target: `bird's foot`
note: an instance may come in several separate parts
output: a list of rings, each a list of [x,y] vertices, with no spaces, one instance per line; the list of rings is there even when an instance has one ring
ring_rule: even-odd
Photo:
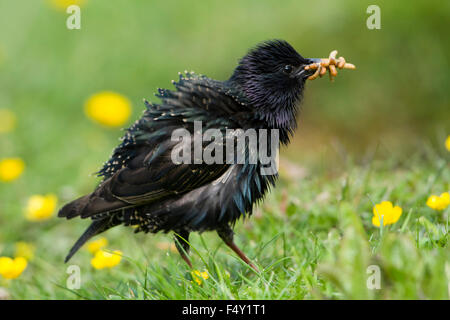
[[[188,256],[190,246],[188,242],[189,236],[189,232],[185,231],[180,231],[177,233],[175,233],[174,238],[175,245],[180,255],[190,268],[192,269],[192,264]]]
[[[344,57],[335,58],[338,52],[337,50],[333,50],[330,54],[328,58],[324,58],[320,59],[320,62],[315,62],[304,67],[305,70],[316,70],[315,73],[308,77],[308,80],[313,80],[326,74],[327,70],[329,70],[330,81],[334,81],[334,79],[337,75],[337,69],[347,69],[352,70],[356,69],[355,65],[346,62]]]
[[[223,226],[217,230],[218,234],[228,247],[232,249],[240,258],[258,273],[259,273],[259,270],[244,253],[234,242],[233,240],[234,236],[233,230],[227,225]]]
[[[193,267],[192,264],[188,256],[184,254],[181,255],[182,258],[192,270]]]
[[[255,264],[253,264],[249,258],[240,250],[234,242],[235,241],[229,241],[231,242],[226,242],[226,243],[240,258],[258,273],[259,273],[259,269],[257,268]]]

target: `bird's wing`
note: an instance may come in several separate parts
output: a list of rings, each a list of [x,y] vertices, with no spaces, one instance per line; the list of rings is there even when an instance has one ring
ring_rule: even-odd
[[[106,181],[104,187],[116,198],[133,205],[146,204],[170,195],[176,195],[183,194],[215,180],[225,173],[229,166],[226,164],[203,164],[186,163],[177,164],[172,160],[171,155],[174,146],[173,142],[169,140],[159,145],[157,151],[162,152],[158,155],[154,156],[155,149],[148,153],[139,166],[128,166],[123,168]],[[195,138],[191,143],[193,151]]]
[[[143,116],[130,127],[122,138],[122,142],[113,152],[112,156],[97,174],[106,180],[135,158],[144,153],[139,148],[150,146],[150,152],[155,151],[160,143],[172,134],[173,130],[180,128],[193,129],[194,121],[202,121],[204,131],[209,128],[235,127],[251,110],[247,107],[247,102],[240,92],[238,92],[227,86],[222,82],[216,81],[203,76],[199,76],[192,73],[186,73],[186,75],[180,74],[179,82],[173,82],[177,90],[158,89],[159,94],[155,95],[162,100],[162,104],[152,104],[144,99],[147,109]]]
[[[64,208],[60,211],[60,216],[72,217],[78,215],[84,218],[92,217],[105,212],[150,203],[169,196],[178,196],[212,182],[224,174],[229,167],[228,164],[183,163],[179,164],[174,163],[171,156],[173,148],[179,143],[172,140],[172,132],[177,129],[182,128],[191,134],[187,144],[191,147],[192,155],[194,161],[194,145],[201,136],[194,134],[194,121],[202,121],[203,131],[214,128],[222,130],[226,128],[239,128],[239,117],[233,118],[245,108],[245,104],[241,103],[223,87],[219,86],[208,79],[197,78],[183,78],[175,84],[177,91],[159,90],[162,104],[156,105],[147,104],[147,109],[143,117],[128,130],[122,143],[114,152],[112,157],[100,172],[105,178],[99,187],[90,195],[77,200],[84,202],[76,206],[77,210],[72,209],[70,214],[64,214]],[[203,142],[203,148],[211,142]]]

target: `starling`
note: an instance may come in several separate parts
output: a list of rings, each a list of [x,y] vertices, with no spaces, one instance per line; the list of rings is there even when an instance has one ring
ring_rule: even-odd
[[[233,227],[238,218],[251,215],[254,204],[260,202],[277,179],[277,172],[262,174],[260,161],[250,163],[248,155],[253,152],[248,145],[240,149],[233,144],[236,154],[245,153],[244,163],[225,161],[212,163],[192,158],[192,162],[183,163],[173,162],[172,153],[179,142],[173,140],[172,133],[182,127],[192,136],[186,146],[194,148],[200,138],[194,131],[196,122],[200,121],[204,129],[216,129],[222,132],[231,129],[278,130],[278,144],[287,145],[297,125],[296,117],[306,80],[315,78],[320,70],[320,77],[330,66],[330,77],[336,66],[343,68],[345,60],[330,55],[330,59],[310,59],[302,57],[290,44],[282,40],[271,40],[260,44],[251,50],[242,58],[229,79],[225,81],[219,81],[189,72],[181,73],[178,82],[173,81],[176,90],[159,89],[156,95],[162,101],[156,105],[144,100],[146,107],[142,117],[127,130],[120,144],[98,174],[103,179],[93,192],[67,204],[60,210],[58,216],[70,219],[75,217],[90,218],[92,223],[74,245],[65,259],[66,263],[90,237],[92,237],[118,225],[133,226],[136,232],[152,233],[173,231],[175,244],[182,258],[192,267],[189,257],[189,236],[190,232],[216,231],[221,239],[244,261],[257,271],[257,268],[236,245],[233,240]],[[207,143],[200,141],[200,146],[203,151]]]

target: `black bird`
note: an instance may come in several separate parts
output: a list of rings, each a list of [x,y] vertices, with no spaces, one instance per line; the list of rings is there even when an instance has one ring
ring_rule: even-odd
[[[160,104],[152,104],[144,100],[146,109],[142,117],[128,129],[120,144],[98,174],[104,179],[93,192],[65,205],[57,215],[69,219],[76,217],[92,219],[92,223],[71,249],[65,260],[67,262],[88,239],[117,225],[134,226],[136,232],[173,232],[177,249],[188,265],[192,266],[187,254],[189,250],[188,240],[190,232],[199,232],[216,230],[221,239],[247,263],[257,271],[255,266],[236,245],[233,240],[233,226],[240,217],[252,214],[253,205],[261,200],[277,179],[277,173],[266,175],[261,174],[261,162],[250,163],[247,156],[245,163],[174,163],[171,157],[172,149],[179,143],[171,138],[174,130],[184,128],[192,135],[191,146],[195,145],[197,138],[194,134],[194,121],[202,121],[203,130],[214,128],[222,132],[226,129],[278,129],[280,144],[287,144],[296,127],[296,116],[306,80],[316,70],[305,70],[305,66],[315,63],[318,59],[303,58],[287,41],[273,40],[259,44],[242,58],[229,79],[225,81],[219,81],[191,73],[181,74],[178,82],[173,81],[176,90],[159,89]],[[247,155],[253,151],[247,146],[241,151]]]

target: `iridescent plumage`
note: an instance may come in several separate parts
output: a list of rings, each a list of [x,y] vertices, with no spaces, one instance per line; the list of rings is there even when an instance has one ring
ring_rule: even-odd
[[[142,117],[127,130],[122,142],[114,151],[99,173],[103,180],[94,192],[69,203],[60,210],[59,216],[70,219],[77,216],[93,219],[92,224],[75,244],[67,257],[66,261],[91,237],[119,224],[136,226],[135,232],[175,231],[177,247],[183,258],[190,264],[186,254],[190,248],[186,243],[190,232],[217,230],[222,239],[248,263],[256,268],[234,244],[232,226],[242,216],[251,215],[254,204],[261,200],[277,178],[277,174],[262,175],[260,171],[261,163],[252,164],[247,161],[241,164],[213,163],[175,164],[171,158],[171,153],[177,142],[170,139],[174,130],[184,127],[191,135],[191,143],[193,148],[199,136],[194,134],[194,121],[201,121],[204,130],[217,129],[225,133],[226,129],[279,129],[281,143],[287,144],[296,126],[297,109],[301,98],[305,80],[311,73],[302,69],[312,61],[301,57],[286,41],[274,40],[262,44],[252,50],[242,59],[228,81],[218,81],[190,73],[181,74],[178,81],[174,82],[175,90],[158,89],[161,103],[153,104],[145,101],[146,109]],[[209,143],[201,141],[203,149]],[[235,152],[251,152],[247,149]]]

